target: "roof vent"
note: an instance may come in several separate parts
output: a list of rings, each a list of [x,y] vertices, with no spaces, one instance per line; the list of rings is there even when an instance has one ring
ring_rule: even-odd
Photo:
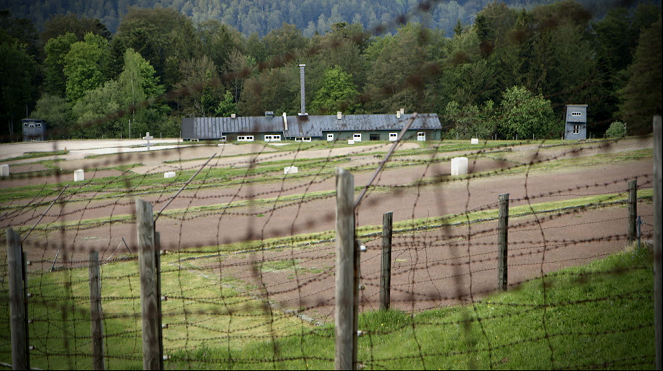
[[[265,117],[272,117],[274,116],[274,112],[272,111],[265,111]]]
[[[234,113],[232,114],[231,115],[232,120],[233,119],[236,118],[236,114]]]
[[[338,111],[340,112],[337,112],[337,120],[341,120],[343,117],[342,112]]]
[[[401,115],[404,115],[405,114],[405,110],[406,109],[402,108],[400,110]]]
[[[398,119],[402,118],[401,117],[401,112],[399,109],[396,113]]]

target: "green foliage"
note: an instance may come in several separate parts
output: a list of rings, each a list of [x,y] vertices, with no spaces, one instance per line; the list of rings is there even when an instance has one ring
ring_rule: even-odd
[[[610,126],[608,130],[606,130],[606,137],[611,138],[620,138],[626,135],[626,124],[620,121],[614,121]]]
[[[352,75],[344,72],[340,67],[337,66],[325,71],[322,83],[319,89],[315,92],[315,97],[311,103],[311,111],[315,114],[333,114],[338,111],[350,113],[353,113],[358,106],[356,100],[358,93],[352,80]]]
[[[71,47],[77,40],[76,36],[72,33],[65,34],[49,39],[44,48],[46,54],[46,58],[44,62],[44,73],[45,77],[44,86],[44,90],[49,94],[61,97],[65,97],[66,91],[66,77],[64,73],[65,56],[69,53]]]
[[[219,79],[216,66],[212,60],[206,56],[190,59],[181,63],[180,68],[182,79],[175,87],[181,92],[180,101],[185,108],[183,110],[186,115],[202,117],[213,116],[219,103]]]
[[[106,26],[98,19],[85,16],[78,17],[76,14],[70,13],[65,15],[61,14],[56,14],[45,22],[40,38],[44,43],[51,39],[70,33],[74,34],[77,41],[83,41],[86,34],[91,33],[102,37],[108,40],[111,40],[111,33]]]
[[[92,139],[101,138],[103,134],[106,137],[111,137],[114,133],[119,132],[116,120],[108,120],[104,118],[113,114],[120,109],[120,88],[118,83],[113,80],[109,80],[103,85],[93,90],[88,90],[84,94],[74,105],[72,110],[78,125],[72,132],[72,138]]]
[[[506,90],[503,94],[503,98],[501,104],[501,115],[499,118],[499,124],[500,134],[507,138],[511,138],[517,135],[520,138],[552,138],[557,137],[562,129],[556,119],[549,100],[544,99],[541,95],[535,95],[522,86],[514,86]]]
[[[137,52],[153,66],[160,81],[167,89],[171,89],[179,80],[178,69],[180,61],[201,57],[202,46],[191,19],[172,8],[165,8],[143,9],[135,7],[131,7],[118,28],[115,38],[126,47],[131,48]]]
[[[662,112],[662,100],[663,80],[662,67],[663,53],[661,49],[662,39],[662,21],[659,13],[658,21],[649,28],[642,31],[640,37],[633,64],[629,67],[629,77],[627,85],[618,92],[622,102],[619,108],[619,117],[629,122],[629,129],[632,134],[640,134],[652,132],[652,116]]]
[[[234,100],[233,94],[229,91],[226,91],[215,112],[217,116],[226,117],[232,114],[237,114],[237,106]]]
[[[34,61],[22,47],[16,42],[3,42],[0,46],[0,85],[0,121],[2,124],[2,131],[6,134],[20,135],[21,131],[20,127],[20,119],[25,117],[26,105],[31,101],[34,88],[32,82],[32,71],[35,65]],[[9,129],[8,133],[5,128]]]
[[[450,139],[467,139],[472,138],[487,139],[491,139],[497,128],[496,113],[494,109],[494,103],[491,101],[486,102],[485,106],[480,108],[475,105],[468,105],[461,107],[457,102],[453,101],[447,105],[445,112],[445,119],[451,123],[452,129],[446,136]]]
[[[74,118],[71,107],[63,97],[47,94],[49,93],[44,93],[40,99],[36,102],[36,109],[30,114],[31,118],[45,120],[47,125],[47,134],[50,139],[64,139],[69,137],[69,129],[74,121]]]
[[[72,44],[69,51],[64,58],[64,74],[66,78],[66,97],[73,105],[79,99],[83,97],[87,91],[93,90],[99,87],[107,80],[104,74],[109,55],[108,41],[102,37],[89,33],[85,37],[85,41],[80,41]]]

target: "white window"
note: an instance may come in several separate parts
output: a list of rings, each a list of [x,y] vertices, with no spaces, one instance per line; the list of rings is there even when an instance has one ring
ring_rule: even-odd
[[[424,132],[418,132],[417,135],[417,140],[420,141],[425,141],[426,139],[426,133]]]
[[[295,142],[301,142],[302,140],[302,138],[300,137],[295,137]]]
[[[582,116],[582,112],[572,112],[571,115],[574,116]]]
[[[38,123],[34,125],[37,127],[41,127],[41,123]]]
[[[221,136],[219,140],[224,142],[227,141],[227,137],[225,136]]]
[[[398,133],[389,133],[389,141],[397,141],[398,137]]]
[[[30,124],[29,126],[30,128],[34,128],[34,124]]]
[[[246,135],[244,136],[239,136],[237,137],[237,141],[254,141],[254,136],[252,135]]]
[[[304,142],[311,142],[311,137],[305,137],[303,138],[302,138]]]
[[[327,141],[334,141],[334,134],[327,134]]]
[[[573,128],[573,134],[579,134],[579,129],[580,125],[574,125]]]
[[[265,135],[264,137],[264,141],[270,141],[272,140],[272,136],[270,135]]]
[[[264,137],[264,141],[268,142],[273,141],[281,141],[281,135],[265,135]]]
[[[353,140],[356,142],[361,142],[362,138],[362,137],[361,133],[357,133],[353,134]]]

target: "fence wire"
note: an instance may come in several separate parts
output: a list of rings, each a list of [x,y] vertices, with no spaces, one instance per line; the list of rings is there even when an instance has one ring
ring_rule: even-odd
[[[342,167],[354,173],[357,194],[366,189],[365,198],[355,211],[357,236],[367,248],[361,255],[358,368],[378,369],[415,368],[495,368],[534,367],[564,369],[642,368],[654,365],[654,340],[652,316],[629,320],[633,306],[648,306],[653,313],[651,269],[646,249],[628,251],[628,181],[638,180],[637,212],[643,219],[641,239],[646,242],[653,234],[651,137],[590,140],[580,143],[551,140],[498,140],[473,145],[456,140],[426,144],[402,142],[372,184],[366,185],[392,144],[328,142],[274,144],[177,143],[177,148],[100,156],[75,164],[86,171],[85,181],[72,182],[72,170],[61,160],[53,171],[17,173],[0,183],[4,194],[0,208],[3,246],[8,227],[29,236],[22,244],[29,261],[27,276],[31,366],[39,368],[92,369],[88,251],[100,251],[105,367],[109,368],[139,368],[143,361],[140,283],[135,201],[138,197],[163,210],[154,228],[161,234],[161,294],[165,368],[330,368],[334,366],[335,256],[335,168]],[[391,268],[391,311],[380,311],[382,215],[391,210],[394,216]],[[0,362],[4,367],[12,362],[7,257],[3,247],[0,274]],[[498,194],[509,193],[508,291],[498,292]],[[457,156],[469,158],[469,174],[451,177],[449,161]],[[285,66],[291,60],[282,55],[258,67],[259,71]],[[370,31],[376,34],[407,21],[406,14]],[[629,276],[629,284],[616,288],[609,278]],[[420,3],[415,13],[427,12],[435,1]],[[585,81],[574,88],[583,90],[603,81]],[[299,173],[283,175],[286,166],[298,166]],[[96,125],[121,116],[122,112],[86,125]],[[602,344],[629,344],[619,352]],[[165,171],[177,171],[177,177],[164,180]],[[230,80],[249,76],[245,72],[224,77]],[[433,77],[439,72],[432,69],[423,71]],[[362,95],[363,102],[380,98]],[[186,93],[167,92],[162,98]],[[596,312],[611,320],[598,321]],[[538,356],[538,363],[522,363]]]

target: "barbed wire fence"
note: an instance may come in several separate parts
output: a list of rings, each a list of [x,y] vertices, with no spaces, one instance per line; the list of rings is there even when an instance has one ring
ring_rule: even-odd
[[[588,163],[579,171],[541,175],[547,169],[595,154],[615,155],[620,145],[637,142],[637,148],[649,148],[650,138],[595,140],[582,144],[525,140],[497,141],[474,145],[420,149],[397,143],[350,146],[341,142],[299,143],[293,149],[279,150],[268,144],[254,144],[250,157],[224,153],[229,146],[198,147],[208,151],[203,159],[186,158],[187,147],[141,154],[121,154],[85,161],[86,181],[72,182],[70,173],[56,170],[48,180],[40,174],[12,177],[5,190],[9,196],[0,210],[2,232],[8,247],[1,277],[0,363],[21,368],[334,368],[502,368],[529,357],[528,346],[546,353],[541,367],[560,369],[650,367],[658,356],[653,346],[629,352],[585,354],[586,339],[609,342],[617,338],[654,337],[655,324],[649,317],[634,325],[617,316],[609,325],[597,323],[569,330],[558,315],[565,309],[611,313],[616,305],[626,313],[629,302],[648,303],[655,314],[651,282],[616,292],[593,291],[592,284],[606,277],[651,271],[650,264],[621,265],[609,269],[559,270],[608,257],[640,238],[654,241],[660,283],[660,203],[660,156],[660,116],[657,147],[658,174],[646,161],[601,172]],[[468,175],[451,176],[449,162],[458,157],[469,158]],[[526,324],[525,332],[509,336],[500,320]],[[284,55],[256,68],[262,70],[285,66],[294,56]],[[527,287],[539,287],[537,296],[515,297]],[[556,288],[581,291],[567,297],[555,293]],[[282,174],[287,166],[299,166],[298,174]],[[179,176],[165,180],[162,173],[175,169]],[[416,11],[427,11],[434,2],[423,2]],[[393,25],[405,24],[409,14],[393,20]],[[389,23],[372,30],[375,35],[391,27]],[[643,221],[636,237],[636,215]],[[122,171],[98,170],[120,166]]]

